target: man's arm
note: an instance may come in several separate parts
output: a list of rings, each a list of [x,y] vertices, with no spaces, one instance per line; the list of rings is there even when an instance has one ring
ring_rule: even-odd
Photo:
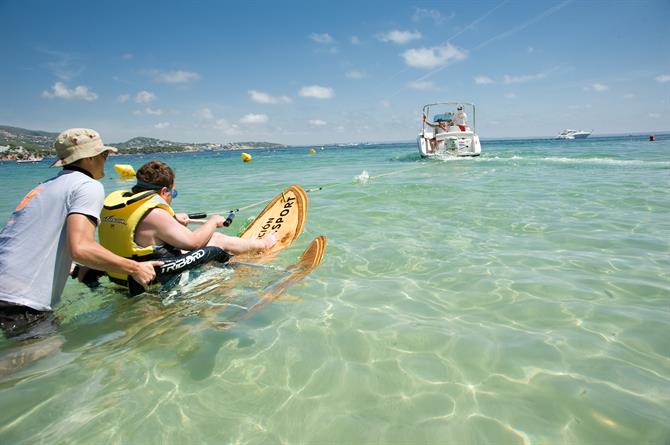
[[[424,123],[430,127],[435,128],[439,126],[439,124],[434,124],[428,121],[426,114],[422,114],[422,119],[423,123]]]
[[[73,260],[94,269],[118,273],[128,274],[145,287],[155,278],[154,266],[160,266],[163,262],[157,261],[138,262],[118,256],[96,242],[94,237],[96,225],[84,214],[70,214],[67,218],[67,226],[68,244]]]

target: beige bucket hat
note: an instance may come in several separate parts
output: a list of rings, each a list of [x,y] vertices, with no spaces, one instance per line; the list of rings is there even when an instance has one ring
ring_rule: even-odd
[[[98,132],[91,129],[79,128],[74,128],[63,131],[59,134],[54,145],[58,158],[50,167],[59,167],[67,165],[84,158],[93,157],[105,151],[110,151],[117,153],[118,149],[114,147],[104,145]]]

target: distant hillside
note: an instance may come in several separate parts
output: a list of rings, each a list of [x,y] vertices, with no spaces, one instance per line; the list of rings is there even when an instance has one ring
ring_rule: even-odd
[[[221,144],[213,143],[190,143],[176,142],[146,137],[135,137],[125,142],[111,143],[109,145],[119,148],[120,153],[127,154],[165,152],[200,151],[225,150],[233,150],[263,148],[278,148],[285,147],[285,145],[268,142],[237,142]],[[52,147],[58,133],[47,132],[0,125],[0,160],[15,159],[24,159],[27,155],[42,156],[55,156],[55,152]]]
[[[119,142],[111,143],[109,144],[120,149],[141,147],[148,146],[154,146],[163,145],[167,146],[178,145],[184,145],[182,144],[173,142],[154,138],[144,137],[135,137],[125,142]]]
[[[46,131],[33,130],[25,129],[17,127],[7,126],[0,125],[0,133],[11,133],[17,135],[23,135],[33,137],[51,137],[55,138],[59,133],[46,132]]]
[[[275,143],[251,141],[247,142],[237,142],[221,144],[211,143],[187,143],[164,140],[146,137],[135,137],[125,142],[113,143],[111,145],[122,150],[134,150],[152,147],[163,147],[168,151],[194,151],[217,150],[231,150],[242,149],[265,148],[276,148],[285,147],[285,145]]]
[[[52,150],[53,143],[58,134],[44,131],[31,130],[15,127],[0,125],[0,145],[9,146],[23,147],[28,150],[34,151],[45,150]]]

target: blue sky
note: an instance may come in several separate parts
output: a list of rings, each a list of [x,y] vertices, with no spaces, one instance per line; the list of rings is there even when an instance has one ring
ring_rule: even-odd
[[[564,128],[593,129],[595,134],[670,131],[670,4],[669,0],[547,1],[315,1],[62,1],[0,0],[0,124],[52,131],[81,126],[98,129],[106,142],[120,142],[139,135],[189,142],[267,141],[298,145],[414,139],[420,126],[420,108],[434,101],[468,101],[477,104],[477,130],[481,138],[552,136]]]

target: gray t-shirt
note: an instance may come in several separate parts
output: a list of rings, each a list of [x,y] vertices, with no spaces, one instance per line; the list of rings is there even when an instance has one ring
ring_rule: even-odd
[[[0,234],[0,300],[31,307],[38,310],[51,310],[59,301],[70,271],[72,260],[67,241],[67,216],[74,213],[86,215],[94,218],[98,222],[104,199],[104,189],[101,183],[78,171],[64,170],[55,177],[41,184],[31,191],[19,204]]]

